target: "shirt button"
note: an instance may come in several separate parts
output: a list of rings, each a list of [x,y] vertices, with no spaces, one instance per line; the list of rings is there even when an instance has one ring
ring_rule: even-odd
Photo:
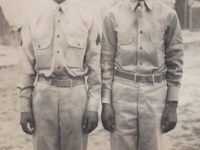
[[[138,63],[141,65],[142,65],[142,62]]]
[[[60,22],[60,20],[57,21]]]
[[[59,36],[61,35],[57,35],[57,38],[61,37]]]
[[[80,46],[80,43],[78,43],[78,46]]]
[[[140,51],[141,50],[144,48],[140,47]]]
[[[140,34],[143,34],[143,31],[140,31]]]
[[[59,67],[56,68],[60,69],[60,65]]]
[[[38,45],[38,48],[40,48],[40,45]]]
[[[59,53],[59,51],[56,52]]]

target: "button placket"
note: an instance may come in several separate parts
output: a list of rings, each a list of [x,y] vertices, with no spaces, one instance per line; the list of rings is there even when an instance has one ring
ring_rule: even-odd
[[[54,48],[55,52],[54,51],[55,59],[55,63],[56,73],[57,75],[62,74],[60,73],[64,70],[62,69],[63,67],[61,59],[61,55],[60,55],[62,52],[62,48],[60,42],[61,44],[62,36],[60,26],[61,26],[60,21],[61,23],[62,12],[61,14],[60,10],[55,19],[56,26],[55,37],[55,44]]]
[[[140,18],[139,17],[137,21],[138,23],[138,40],[137,47],[138,45],[137,50],[137,59],[138,57],[137,61],[138,60],[137,64],[139,65],[138,67],[138,71],[140,70],[140,66],[144,65],[143,64],[142,59],[142,55],[143,51],[142,53],[143,48],[143,44],[141,43],[143,43],[144,29],[143,23],[144,17],[144,15],[142,13],[144,12],[140,11],[141,14],[140,15],[139,14]]]

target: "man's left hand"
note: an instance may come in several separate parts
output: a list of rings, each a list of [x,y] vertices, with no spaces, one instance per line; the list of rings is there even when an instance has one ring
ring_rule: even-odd
[[[86,110],[86,111],[83,117],[83,125],[82,123],[83,128],[83,132],[86,133],[91,133],[98,125],[98,113],[93,111]]]
[[[173,102],[169,102],[164,111],[162,118],[162,132],[165,133],[166,133],[174,129],[176,125],[177,121],[177,106],[178,104]]]

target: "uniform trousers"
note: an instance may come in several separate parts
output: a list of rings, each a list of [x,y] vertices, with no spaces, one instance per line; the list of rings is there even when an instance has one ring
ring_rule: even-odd
[[[161,120],[164,110],[166,103],[166,95],[167,91],[166,82],[164,79],[161,83],[136,83],[133,81],[125,79],[119,77],[115,77],[113,85],[113,96],[112,103],[114,110],[115,114],[116,126],[114,131],[111,135],[111,149],[114,150],[164,150],[164,144],[163,146],[164,139],[163,134],[161,128]]]
[[[88,97],[86,87],[85,85],[80,85],[69,88],[63,87],[58,87],[45,84],[37,82],[33,92],[32,104],[35,124],[35,130],[33,136],[33,144],[35,150],[86,150],[88,135],[83,133],[82,128],[82,119],[84,112],[86,108],[87,102]]]

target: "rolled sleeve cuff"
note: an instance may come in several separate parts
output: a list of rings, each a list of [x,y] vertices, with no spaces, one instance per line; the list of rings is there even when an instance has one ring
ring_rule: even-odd
[[[112,95],[112,90],[110,89],[103,89],[102,92],[102,103],[106,103],[109,104],[113,101],[111,101]]]
[[[180,88],[178,87],[168,87],[167,96],[167,101],[178,101],[179,99],[179,92]]]
[[[98,112],[99,105],[100,99],[99,97],[90,97],[88,102],[87,109],[87,110],[92,111]]]

